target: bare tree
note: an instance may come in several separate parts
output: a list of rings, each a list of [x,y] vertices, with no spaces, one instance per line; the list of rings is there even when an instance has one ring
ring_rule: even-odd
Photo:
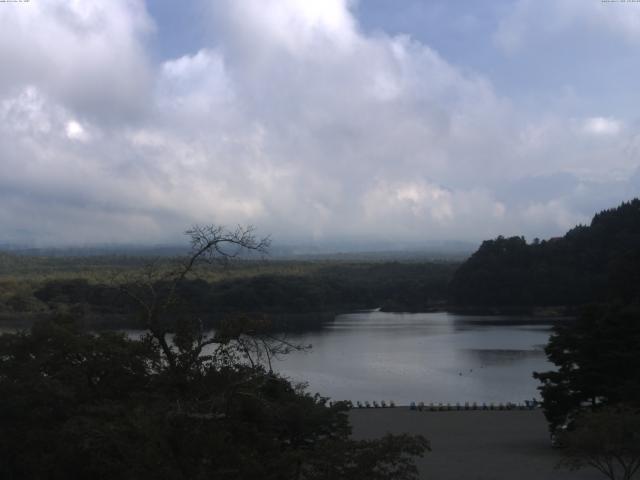
[[[216,343],[221,343],[223,336],[206,336],[200,319],[190,319],[178,325],[174,309],[177,305],[179,297],[178,290],[181,283],[195,270],[198,265],[216,263],[226,264],[243,253],[252,252],[266,254],[270,244],[270,237],[257,238],[253,227],[239,226],[232,230],[216,225],[195,225],[184,233],[190,238],[191,249],[188,254],[167,268],[158,260],[150,263],[134,277],[129,276],[119,283],[121,290],[139,306],[143,327],[149,331],[149,339],[158,343],[170,368],[190,368],[203,360],[202,353],[206,346]],[[269,360],[274,351],[285,348],[281,346],[270,345]],[[236,339],[248,333],[241,328],[237,332]],[[232,339],[227,332],[224,340],[228,342]],[[172,333],[174,337],[171,343],[167,336]],[[265,345],[258,337],[255,341]]]
[[[560,441],[565,448],[565,457],[559,465],[575,470],[588,466],[596,469],[611,480],[631,480],[640,468],[640,411],[627,407],[608,407],[602,410],[595,412],[586,413],[577,419],[575,429],[566,432],[561,436]]]
[[[293,344],[284,335],[275,336],[270,331],[271,324],[265,316],[259,317],[236,316],[223,322],[215,338],[216,342],[222,344],[233,342],[234,346],[249,363],[253,367],[264,364],[268,369],[268,373],[273,373],[273,365],[272,360],[277,359],[293,351],[299,351],[309,349],[310,345]]]

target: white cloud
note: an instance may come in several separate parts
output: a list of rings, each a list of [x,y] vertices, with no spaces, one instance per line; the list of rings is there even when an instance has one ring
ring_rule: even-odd
[[[567,209],[563,202],[557,200],[553,200],[543,204],[535,203],[528,206],[523,213],[526,222],[534,225],[542,230],[546,230],[551,228],[558,231],[566,231],[576,225],[576,218],[574,213]]]
[[[47,134],[51,129],[51,122],[49,116],[43,111],[44,101],[37,88],[30,86],[26,86],[19,95],[3,99],[0,108],[0,114],[5,123],[5,128],[10,128],[17,132],[27,132],[33,135],[40,134]]]
[[[337,50],[343,52],[351,49],[360,39],[356,29],[356,22],[348,9],[346,0],[324,0],[320,2],[301,0],[222,0],[214,3],[215,14],[223,21],[217,23],[223,28],[227,29],[229,34],[235,38],[235,48],[251,50],[251,55],[259,56],[267,54],[270,49],[284,49],[289,55],[306,56],[311,52],[317,55],[323,49],[326,56]]]
[[[364,195],[364,208],[367,219],[377,222],[386,218],[389,214],[414,216],[416,221],[421,222],[428,219],[436,223],[445,223],[453,220],[452,193],[440,187],[423,182],[405,182],[392,185],[382,181]]]
[[[517,110],[482,74],[456,67],[431,48],[406,35],[364,34],[345,0],[314,2],[298,0],[220,0],[214,3],[212,25],[218,40],[187,54],[152,65],[143,39],[153,27],[141,3],[133,0],[113,0],[107,8],[97,3],[51,1],[32,4],[33,10],[15,19],[0,8],[0,61],[14,67],[0,82],[0,221],[7,228],[0,238],[38,239],[44,243],[173,239],[193,222],[252,223],[279,239],[289,236],[425,239],[484,238],[503,233],[530,233],[530,226],[554,233],[582,217],[576,206],[584,204],[583,193],[553,191],[555,197],[523,201],[513,192],[500,196],[498,186],[524,179],[569,172],[579,180],[627,174],[639,163],[621,153],[620,141],[628,133],[623,120],[608,116],[586,118],[548,112],[541,119]]]
[[[506,205],[494,199],[490,192],[482,189],[464,190],[450,190],[429,182],[408,180],[391,183],[380,180],[368,190],[362,199],[365,215],[359,223],[358,227],[361,231],[371,233],[383,226],[401,238],[419,240],[427,237],[431,239],[469,238],[478,239],[492,235],[491,231],[497,227],[503,232],[507,225],[502,223],[506,212]],[[475,229],[475,234],[470,234],[470,229]]]
[[[83,114],[124,119],[137,114],[143,109],[151,78],[149,67],[142,39],[153,27],[141,0],[115,0],[107,2],[93,2],[74,0],[50,0],[0,9],[0,57],[3,67],[3,74],[0,78],[0,94],[14,93],[16,86],[32,85],[59,99],[69,108]]]
[[[220,108],[226,103],[233,101],[234,93],[231,81],[228,77],[224,61],[218,52],[202,49],[194,55],[186,55],[176,59],[167,61],[162,64],[159,82],[159,103],[165,107],[188,110],[191,114],[197,112],[204,113],[210,112],[211,109]]]
[[[506,53],[513,54],[542,39],[554,38],[556,42],[562,42],[562,36],[570,32],[578,32],[582,35],[604,35],[612,39],[621,39],[634,45],[640,44],[640,8],[631,2],[610,2],[575,0],[516,0],[510,9],[510,13],[501,20],[493,38],[496,45]]]
[[[607,136],[619,134],[622,128],[621,122],[613,118],[607,117],[592,117],[585,120],[582,128],[585,133],[598,136]]]
[[[81,124],[74,120],[71,120],[66,123],[65,131],[68,138],[72,140],[85,141],[87,140],[87,135],[85,130]]]

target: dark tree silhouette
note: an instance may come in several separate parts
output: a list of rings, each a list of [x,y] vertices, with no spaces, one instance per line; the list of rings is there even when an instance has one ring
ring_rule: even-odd
[[[529,306],[583,305],[595,302],[610,301],[621,301],[627,303],[640,300],[640,276],[638,267],[640,258],[640,199],[635,199],[616,208],[597,213],[589,226],[577,226],[562,237],[539,241],[527,244],[523,237],[499,238],[483,242],[479,249],[457,270],[450,285],[450,298],[456,305],[469,306]]]
[[[544,411],[552,430],[586,407],[592,409],[602,406],[627,402],[640,406],[640,312],[640,307],[632,306],[594,306],[589,308],[574,322],[556,327],[545,350],[550,361],[559,368],[554,371],[533,374],[542,382],[540,389],[542,394]]]
[[[83,478],[106,479],[149,479],[310,480],[418,479],[414,458],[423,455],[430,446],[422,436],[392,435],[373,441],[353,441],[347,415],[349,405],[341,401],[330,405],[326,398],[311,394],[271,371],[269,359],[296,347],[264,331],[262,318],[231,318],[212,336],[205,333],[201,322],[184,311],[184,299],[178,294],[180,285],[203,262],[231,259],[243,249],[263,251],[269,243],[256,239],[250,229],[227,230],[217,227],[191,229],[192,252],[179,266],[166,272],[154,267],[124,285],[125,293],[136,303],[149,333],[138,341],[113,332],[97,334],[84,331],[74,317],[60,316],[35,325],[29,332],[0,335],[0,477],[14,480]]]
[[[127,277],[124,281],[119,281],[121,290],[137,304],[142,318],[142,326],[148,330],[151,341],[157,342],[168,364],[171,369],[190,369],[193,363],[200,361],[201,353],[207,346],[218,342],[216,338],[205,335],[202,322],[197,319],[183,317],[179,311],[181,306],[178,290],[181,285],[199,264],[217,262],[225,263],[245,252],[266,253],[270,243],[269,237],[259,238],[255,236],[253,227],[238,227],[234,230],[229,230],[222,226],[211,225],[205,226],[196,225],[184,233],[190,238],[191,251],[174,268],[164,271],[160,268],[160,262],[155,262],[147,265],[142,274]],[[170,333],[174,334],[173,345],[166,339]]]
[[[564,458],[559,465],[574,470],[586,467],[595,468],[611,480],[631,480],[640,468],[640,413],[639,409],[620,407],[613,408],[609,407],[597,412],[584,414],[577,419],[575,428],[561,435],[560,441],[564,446]]]

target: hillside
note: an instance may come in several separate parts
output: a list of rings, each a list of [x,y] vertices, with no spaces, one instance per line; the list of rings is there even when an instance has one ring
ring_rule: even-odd
[[[588,226],[577,226],[560,238],[527,243],[523,237],[499,238],[483,242],[479,248],[456,272],[450,285],[450,299],[453,304],[459,306],[524,306],[579,305],[592,302],[620,300],[626,302],[638,300],[640,288],[640,199],[635,199],[619,206],[596,214]]]

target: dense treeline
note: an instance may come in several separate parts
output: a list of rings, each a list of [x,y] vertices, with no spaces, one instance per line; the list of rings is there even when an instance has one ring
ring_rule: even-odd
[[[618,300],[626,303],[638,297],[640,282],[640,200],[635,199],[616,208],[597,213],[589,226],[579,226],[571,230],[563,237],[527,244],[523,237],[499,238],[486,241],[456,272],[450,286],[450,296],[454,304],[465,306],[526,306],[549,305],[577,305],[612,300]]]
[[[102,479],[232,479],[351,480],[418,479],[413,457],[423,455],[430,446],[422,436],[398,435],[367,441],[351,440],[346,403],[329,404],[326,398],[310,394],[257,364],[246,362],[248,355],[259,358],[260,351],[247,352],[241,330],[234,333],[218,332],[214,338],[203,338],[201,330],[180,330],[167,356],[152,333],[137,341],[116,332],[104,332],[98,335],[85,332],[72,317],[57,317],[35,324],[30,331],[0,335],[0,478],[22,480],[83,478]],[[205,344],[212,350],[206,354],[201,353]]]
[[[221,274],[208,278],[185,279],[180,285],[178,293],[184,309],[212,323],[228,314],[245,313],[258,313],[270,315],[280,328],[306,328],[319,324],[330,314],[360,309],[381,308],[388,310],[424,311],[443,304],[447,295],[447,286],[458,264],[451,263],[348,263],[318,264],[311,262],[307,265],[285,266],[280,273],[274,269],[241,267],[241,274],[232,268],[227,275]],[[92,281],[86,278],[59,278],[37,283],[32,289],[23,289],[6,296],[3,305],[5,312],[43,312],[73,309],[83,311],[95,320],[104,317],[101,326],[107,326],[119,315],[118,326],[135,326],[135,319],[126,315],[135,308],[134,301],[123,292],[126,276],[120,282]],[[162,289],[162,282],[157,282],[156,287]]]
[[[584,408],[595,409],[606,406],[624,404],[640,408],[640,323],[640,307],[636,304],[617,304],[589,305],[574,322],[557,325],[545,350],[549,359],[557,368],[551,371],[533,374],[541,383],[540,390],[544,400],[543,407],[552,430],[566,422]]]
[[[451,285],[451,295],[458,304],[491,306],[538,305],[573,305],[578,313],[574,321],[557,324],[545,349],[548,359],[556,368],[545,372],[535,372],[533,376],[541,382],[539,389],[543,399],[542,406],[550,428],[554,445],[565,447],[563,465],[573,469],[591,466],[610,478],[631,478],[640,466],[639,440],[637,427],[640,423],[640,236],[640,200],[636,199],[595,215],[590,225],[576,227],[561,238],[527,244],[522,237],[504,238],[484,242],[478,251],[458,270]]]
[[[379,308],[392,311],[424,311],[446,304],[461,307],[501,307],[574,306],[617,299],[624,302],[637,298],[640,284],[640,199],[596,214],[589,226],[577,226],[563,237],[529,243],[522,237],[499,238],[487,241],[463,264],[440,262],[381,262],[377,263],[253,261],[243,262],[229,269],[212,268],[181,284],[179,293],[192,312],[209,321],[229,313],[264,313],[274,316],[290,315],[307,316],[306,320],[296,319],[300,326],[311,318],[311,314],[329,314],[357,309]],[[0,269],[24,273],[0,282],[0,313],[10,314],[42,312],[70,308],[81,309],[93,317],[125,315],[132,310],[131,299],[123,295],[120,288],[128,275],[118,277],[119,273],[140,270],[148,260],[125,257],[97,257],[77,263],[68,259],[46,259],[5,255],[0,258]],[[171,268],[169,262],[160,268]]]
[[[416,264],[387,263],[368,265],[345,265],[322,269],[312,276],[303,277],[267,275],[224,282],[204,288],[204,297],[208,297],[210,309],[262,311],[267,313],[280,311],[293,312],[341,311],[362,308],[382,308],[392,310],[420,310],[430,308],[446,299],[446,288],[454,268],[451,264]]]
[[[223,322],[211,333],[193,312],[203,308],[192,300],[209,292],[208,282],[185,281],[196,276],[196,266],[230,258],[229,246],[262,253],[269,243],[254,236],[251,228],[228,229],[215,226],[196,226],[189,230],[192,252],[170,270],[153,267],[111,288],[81,280],[46,285],[35,293],[44,301],[74,306],[68,314],[54,314],[24,330],[0,335],[0,477],[10,479],[139,479],[318,480],[329,478],[339,480],[418,480],[415,458],[428,452],[429,442],[421,435],[388,435],[377,440],[351,440],[347,402],[329,403],[326,398],[306,392],[304,385],[295,385],[272,370],[272,357],[307,348],[273,334],[262,317],[239,316]],[[80,305],[99,304],[102,308],[128,297],[119,307],[137,316],[146,333],[136,340],[121,333],[88,331]]]

